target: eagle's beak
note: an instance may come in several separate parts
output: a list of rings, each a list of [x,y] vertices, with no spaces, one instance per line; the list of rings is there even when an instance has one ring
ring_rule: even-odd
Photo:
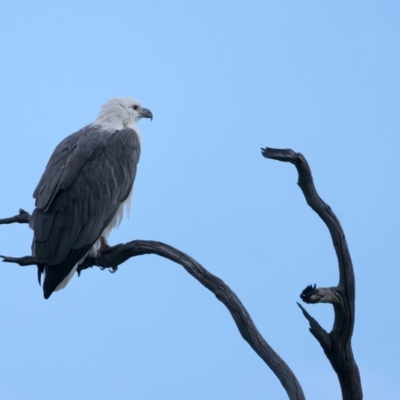
[[[143,108],[142,109],[140,112],[140,117],[145,118],[150,118],[151,120],[153,119],[153,115],[151,111],[149,109]]]

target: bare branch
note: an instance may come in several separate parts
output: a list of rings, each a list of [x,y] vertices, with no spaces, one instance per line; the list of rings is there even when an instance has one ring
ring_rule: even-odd
[[[0,219],[0,225],[2,224],[21,223],[29,223],[30,215],[29,213],[22,209],[20,209],[18,214],[12,217],[3,219]]]
[[[270,368],[278,378],[285,389],[290,400],[305,400],[305,396],[297,379],[289,367],[269,345],[258,330],[248,312],[234,292],[219,278],[209,272],[195,260],[186,254],[164,243],[153,241],[136,240],[125,244],[120,244],[98,253],[97,257],[87,257],[79,267],[78,274],[83,270],[94,266],[112,268],[114,269],[132,257],[148,254],[154,254],[168,259],[182,266],[191,275],[214,294],[229,310],[242,336]],[[18,258],[2,256],[5,262],[16,263],[23,266],[36,264],[34,258],[29,256]]]
[[[326,225],[331,235],[338,261],[340,279],[337,287],[331,288],[320,288],[316,289],[316,285],[307,287],[301,294],[302,300],[308,303],[324,302],[334,304],[335,318],[333,328],[329,334],[307,313],[303,307],[299,305],[310,324],[310,330],[323,348],[325,353],[338,376],[341,387],[343,399],[348,400],[355,400],[362,399],[362,390],[359,370],[354,358],[351,346],[351,339],[354,327],[355,309],[355,280],[353,267],[345,236],[339,221],[329,206],[319,197],[314,184],[311,171],[306,159],[301,153],[297,153],[290,149],[282,149],[262,148],[262,155],[267,158],[294,164],[298,172],[298,184],[302,191],[309,206],[316,212]]]

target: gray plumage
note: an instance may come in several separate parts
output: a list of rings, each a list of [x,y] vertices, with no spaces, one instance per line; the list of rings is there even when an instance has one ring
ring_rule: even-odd
[[[130,197],[140,155],[140,141],[137,131],[128,126],[136,127],[136,121],[143,117],[152,117],[151,111],[142,108],[142,112],[135,119],[133,124],[123,123],[127,127],[120,129],[111,128],[117,123],[91,124],[64,139],[56,148],[34,193],[36,207],[31,218],[30,225],[34,231],[32,250],[38,264],[39,276],[44,270],[45,278],[43,285],[44,297],[48,298],[66,278],[68,284],[68,276],[86,256],[90,251],[95,252],[100,238],[104,234],[106,239],[110,230],[117,224],[122,215],[124,204]],[[124,107],[127,100],[134,101],[130,99],[112,99],[121,101]]]

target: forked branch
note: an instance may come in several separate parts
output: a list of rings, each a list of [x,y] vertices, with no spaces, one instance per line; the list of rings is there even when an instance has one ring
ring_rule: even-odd
[[[310,331],[319,342],[338,376],[341,388],[343,399],[348,400],[362,400],[362,390],[359,370],[353,355],[351,344],[351,339],[354,327],[355,313],[355,279],[353,267],[345,236],[339,221],[330,207],[319,197],[314,184],[311,171],[306,159],[301,153],[297,153],[290,149],[282,149],[262,148],[262,155],[267,158],[294,164],[298,172],[298,184],[302,191],[309,206],[316,212],[326,225],[330,233],[338,260],[340,281],[336,287],[322,288],[310,285],[305,288],[300,296],[303,301],[310,304],[321,303],[331,303],[334,308],[334,324],[331,332],[327,333],[309,313],[299,304],[306,318],[310,324]]]

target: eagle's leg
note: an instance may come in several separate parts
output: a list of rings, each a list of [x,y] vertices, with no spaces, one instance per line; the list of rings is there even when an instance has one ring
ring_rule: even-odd
[[[100,255],[109,252],[112,248],[108,243],[106,237],[101,236],[100,239],[100,247],[98,250],[98,254]],[[111,268],[109,272],[114,273],[118,270],[118,266],[113,266],[111,267],[102,267],[101,269],[103,270],[107,268]]]
[[[110,247],[107,240],[105,237],[101,236],[100,239],[100,245],[99,252],[101,253],[105,253],[111,249],[111,245]]]

